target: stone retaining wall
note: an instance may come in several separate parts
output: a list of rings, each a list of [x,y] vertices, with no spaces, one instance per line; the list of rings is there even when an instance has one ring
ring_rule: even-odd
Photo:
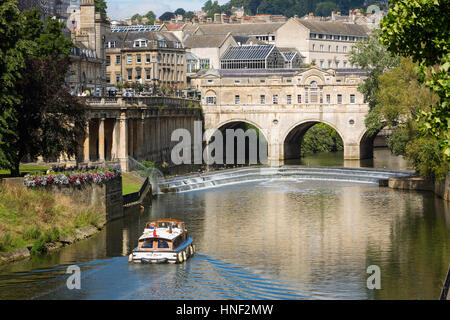
[[[438,181],[434,181],[430,180],[420,177],[412,177],[390,178],[389,180],[388,187],[395,189],[413,190],[422,191],[431,191],[440,197],[447,201],[450,201],[450,173],[447,172],[446,179]]]

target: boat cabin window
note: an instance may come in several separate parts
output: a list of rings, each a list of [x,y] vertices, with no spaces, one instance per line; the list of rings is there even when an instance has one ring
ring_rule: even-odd
[[[148,240],[150,241],[144,241],[141,246],[141,248],[148,249],[154,248],[153,247],[153,240]]]
[[[158,240],[158,248],[161,249],[168,249],[169,247],[169,245],[167,241],[162,240]]]

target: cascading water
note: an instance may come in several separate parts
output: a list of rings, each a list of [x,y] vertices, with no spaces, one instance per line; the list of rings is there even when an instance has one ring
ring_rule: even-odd
[[[183,192],[211,188],[226,185],[255,181],[275,179],[319,180],[324,181],[340,181],[360,183],[379,184],[379,181],[388,179],[392,177],[403,177],[412,175],[414,173],[407,171],[401,171],[370,169],[352,168],[318,167],[291,166],[284,166],[280,167],[258,167],[239,169],[223,170],[218,172],[190,175],[160,180],[159,185],[159,190],[163,193]]]

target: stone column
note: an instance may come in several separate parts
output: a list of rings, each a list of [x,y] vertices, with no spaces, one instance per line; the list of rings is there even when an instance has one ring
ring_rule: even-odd
[[[144,120],[146,120],[142,117],[141,119],[137,120],[137,136],[136,151],[136,155],[137,159],[138,159],[144,156],[144,154],[143,150],[145,149],[144,146]]]
[[[120,138],[119,146],[118,155],[123,172],[128,170],[128,120],[125,112],[121,112],[120,123],[120,135],[119,140]]]
[[[84,162],[88,163],[90,160],[90,150],[89,145],[90,147],[89,134],[89,121],[87,121],[86,124],[86,134],[84,142],[84,147],[83,152],[84,158]]]
[[[98,134],[99,142],[98,146],[99,150],[99,160],[100,162],[105,161],[105,118],[101,118],[99,124],[99,130]]]
[[[128,141],[129,143],[128,148],[128,155],[132,157],[134,157],[134,120],[132,119],[128,119],[128,126],[129,132]]]
[[[119,125],[120,119],[114,119],[112,127],[112,136],[111,155],[111,160],[114,160],[118,158],[118,154],[119,138]]]

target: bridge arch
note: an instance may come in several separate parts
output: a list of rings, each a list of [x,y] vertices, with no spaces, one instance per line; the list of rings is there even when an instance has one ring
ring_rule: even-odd
[[[339,129],[335,124],[325,120],[308,119],[296,123],[290,126],[284,133],[281,140],[282,149],[281,150],[283,159],[294,159],[300,157],[301,145],[303,138],[307,131],[315,125],[321,123],[325,124],[329,126],[334,129],[341,139],[345,148],[345,137]]]
[[[245,138],[245,160],[247,164],[250,157],[250,150],[256,151],[256,156],[259,163],[265,163],[267,159],[269,144],[267,133],[258,123],[247,119],[237,118],[234,118],[227,120],[220,123],[211,128],[206,128],[205,136],[206,144],[212,143],[214,134],[218,131],[222,132],[223,142],[224,163],[226,163],[226,151],[228,140],[227,142],[226,129],[241,129],[245,131],[248,129],[246,125],[250,125],[256,128],[260,134],[256,138],[255,145],[251,145],[252,140],[249,136]],[[237,148],[239,139],[235,137],[233,142],[234,150],[234,164],[242,164],[237,162]],[[256,147],[256,149],[251,149],[251,147]]]

